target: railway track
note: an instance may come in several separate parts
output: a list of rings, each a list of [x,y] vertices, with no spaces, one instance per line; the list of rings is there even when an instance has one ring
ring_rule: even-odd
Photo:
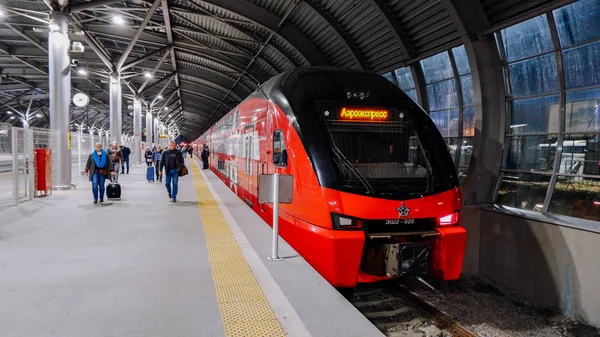
[[[346,298],[360,311],[379,329],[388,337],[476,337],[477,335],[467,329],[456,320],[427,303],[396,282],[386,282],[365,285],[355,289],[354,293]]]

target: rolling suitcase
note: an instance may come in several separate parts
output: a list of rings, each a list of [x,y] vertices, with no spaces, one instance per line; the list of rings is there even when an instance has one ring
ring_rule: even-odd
[[[108,200],[109,199],[120,199],[121,197],[121,188],[119,183],[113,182],[111,179],[111,183],[107,186],[106,192]]]
[[[154,182],[155,178],[154,179],[155,171],[154,173],[155,167],[153,166],[151,166],[147,168],[147,170],[146,177],[148,181],[150,181]]]

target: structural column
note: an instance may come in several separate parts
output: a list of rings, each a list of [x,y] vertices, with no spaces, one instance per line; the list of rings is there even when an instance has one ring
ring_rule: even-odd
[[[152,148],[153,127],[152,120],[152,115],[149,109],[148,108],[146,115],[146,147]]]
[[[70,108],[71,86],[70,60],[69,53],[70,41],[68,37],[68,16],[64,13],[55,11],[50,14],[50,28],[48,44],[49,88],[50,116],[50,130],[59,131],[59,138],[52,145],[53,156],[59,160],[53,162],[58,163],[52,170],[58,170],[58,182],[54,185],[58,188],[67,189],[71,188],[71,153],[69,141],[70,125]]]
[[[142,128],[141,115],[142,111],[141,101],[139,97],[134,97],[133,114],[134,112],[133,121],[134,125],[133,126],[134,130],[133,153],[134,163],[142,163],[141,148],[141,132]]]
[[[119,74],[114,71],[111,75],[110,86],[110,144],[114,141],[121,145],[122,121],[122,107],[121,86]]]

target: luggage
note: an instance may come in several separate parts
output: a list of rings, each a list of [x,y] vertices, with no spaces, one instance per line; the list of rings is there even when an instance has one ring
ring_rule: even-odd
[[[188,175],[188,170],[186,166],[184,164],[181,169],[178,173],[178,176],[181,177]]]
[[[156,179],[154,178],[155,172],[155,167],[153,166],[149,166],[147,169],[146,177],[148,181],[153,181]]]
[[[120,199],[121,197],[121,188],[119,183],[116,183],[111,181],[111,183],[107,186],[106,190],[107,198],[110,199]]]

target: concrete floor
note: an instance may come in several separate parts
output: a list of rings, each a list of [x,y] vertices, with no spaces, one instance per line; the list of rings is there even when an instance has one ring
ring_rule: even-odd
[[[123,191],[123,199],[106,205],[93,205],[90,185],[86,184],[75,191],[55,191],[51,197],[42,198],[0,211],[0,337],[60,336],[220,336],[224,334],[212,279],[195,193],[191,185],[191,175],[182,178],[180,184],[179,203],[170,204],[163,184],[145,182],[145,169],[140,166],[120,179]]]

